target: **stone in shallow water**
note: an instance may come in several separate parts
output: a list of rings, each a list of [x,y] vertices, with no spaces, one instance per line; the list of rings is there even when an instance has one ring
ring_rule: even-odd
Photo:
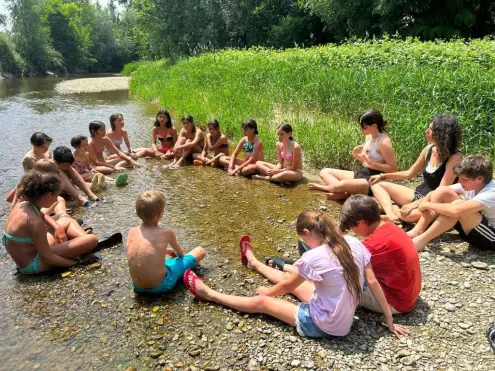
[[[484,270],[488,269],[488,264],[480,261],[475,261],[471,263],[471,266],[478,269],[482,269]]]

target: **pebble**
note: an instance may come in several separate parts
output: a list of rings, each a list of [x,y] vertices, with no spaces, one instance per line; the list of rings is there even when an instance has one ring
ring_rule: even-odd
[[[297,337],[293,336],[290,336],[289,339],[291,342],[296,342],[297,341]]]
[[[405,366],[414,366],[416,363],[416,358],[412,356],[408,357],[405,357],[401,359],[401,363]]]
[[[465,323],[460,323],[457,325],[463,329],[467,329],[471,327],[472,325],[473,324]]]
[[[471,263],[471,266],[478,269],[487,270],[488,268],[488,264],[480,261],[475,261]]]
[[[291,366],[294,367],[298,367],[300,365],[301,361],[299,360],[294,360],[291,362]]]
[[[444,305],[445,309],[452,312],[456,310],[456,306],[450,303],[448,303]]]
[[[150,357],[155,359],[158,358],[164,354],[164,352],[158,349],[154,349],[156,350],[152,350],[149,355],[150,355]]]
[[[230,321],[226,326],[226,329],[229,330],[233,330],[234,326]]]

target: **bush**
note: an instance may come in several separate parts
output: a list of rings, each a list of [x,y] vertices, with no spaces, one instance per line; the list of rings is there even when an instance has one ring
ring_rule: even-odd
[[[200,123],[217,116],[224,131],[236,139],[241,136],[240,123],[247,118],[255,118],[261,126],[260,131],[268,157],[274,158],[275,128],[286,119],[294,128],[295,139],[303,145],[305,157],[314,166],[333,166],[352,168],[354,163],[350,155],[351,148],[362,141],[357,120],[361,112],[370,107],[378,108],[389,122],[389,130],[401,168],[409,166],[426,144],[424,131],[435,114],[455,114],[463,127],[463,154],[484,153],[494,158],[494,131],[495,107],[493,99],[495,88],[495,41],[487,39],[467,41],[459,40],[448,42],[423,42],[413,39],[401,40],[359,41],[306,49],[295,48],[282,51],[258,48],[246,50],[227,50],[182,60],[169,68],[162,62],[150,62],[139,65],[131,80],[131,93],[145,100],[158,100],[178,114],[191,113]]]
[[[12,43],[7,33],[0,33],[0,72],[8,72],[13,74],[20,75],[23,71],[23,67],[24,63],[20,57],[15,51]]]

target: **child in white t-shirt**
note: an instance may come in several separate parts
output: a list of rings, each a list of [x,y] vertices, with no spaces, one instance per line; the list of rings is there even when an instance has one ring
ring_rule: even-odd
[[[310,337],[345,336],[351,329],[354,313],[362,295],[364,279],[385,313],[388,329],[397,336],[409,333],[404,327],[393,324],[392,313],[381,288],[373,273],[370,262],[370,253],[357,239],[340,235],[329,217],[320,212],[308,211],[300,214],[296,223],[297,233],[311,249],[305,253],[294,265],[297,272],[285,273],[268,266],[257,260],[253,253],[248,235],[241,238],[241,261],[246,267],[257,271],[277,285],[270,287],[260,287],[256,290],[258,296],[246,297],[223,294],[209,287],[190,270],[184,274],[184,284],[199,300],[209,300],[248,313],[265,313],[295,327],[300,335]],[[285,300],[273,297],[292,293],[303,302],[298,305]]]
[[[433,192],[429,202],[422,202],[418,208],[423,214],[415,228],[407,233],[412,237],[418,251],[422,251],[428,242],[453,227],[458,231],[461,238],[472,245],[480,248],[495,249],[495,183],[493,179],[493,169],[491,161],[485,156],[478,155],[465,157],[454,169],[454,173],[459,179],[457,184],[439,188]],[[439,215],[427,230],[426,228],[433,219],[435,215]]]

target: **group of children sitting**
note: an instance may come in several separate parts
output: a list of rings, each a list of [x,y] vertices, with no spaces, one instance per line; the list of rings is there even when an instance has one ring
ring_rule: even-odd
[[[486,156],[462,156],[458,149],[461,140],[459,124],[454,116],[435,116],[426,131],[427,144],[410,170],[398,171],[390,138],[385,133],[386,122],[377,110],[368,110],[360,117],[359,124],[366,137],[364,144],[354,148],[352,154],[362,165],[358,173],[337,169],[323,169],[320,174],[324,184],[309,184],[310,189],[326,192],[329,199],[347,199],[340,212],[338,229],[327,214],[313,211],[302,212],[297,219],[296,230],[305,248],[300,259],[294,262],[269,258],[263,263],[256,258],[248,236],[242,236],[240,243],[240,259],[245,268],[257,271],[276,285],[269,287],[259,287],[255,297],[227,295],[208,287],[192,270],[205,256],[206,250],[198,247],[186,254],[171,230],[158,226],[165,209],[165,196],[157,191],[142,192],[136,199],[136,212],[143,224],[129,230],[127,241],[127,260],[134,290],[139,293],[159,294],[170,291],[180,279],[198,300],[209,300],[247,313],[265,313],[296,327],[299,334],[310,337],[343,336],[349,333],[357,305],[384,314],[388,329],[398,336],[407,334],[407,329],[393,323],[392,314],[411,312],[414,308],[421,289],[421,273],[418,255],[430,240],[453,227],[458,230],[461,238],[480,248],[495,248],[495,184],[492,178],[492,164]],[[66,214],[65,202],[60,196],[62,190],[83,205],[100,200],[93,192],[104,185],[112,173],[138,165],[137,157],[152,157],[174,160],[167,168],[176,169],[189,159],[196,165],[223,166],[230,175],[252,175],[275,182],[296,182],[302,178],[301,146],[293,141],[291,125],[283,124],[278,128],[277,165],[264,162],[263,147],[254,119],[241,123],[244,134],[230,157],[227,137],[221,134],[217,120],[209,121],[206,138],[189,115],[182,118],[183,129],[178,134],[167,111],[161,110],[157,115],[153,130],[151,147],[132,150],[121,113],[110,117],[111,130],[105,132],[105,125],[97,120],[89,123],[90,141],[84,136],[74,137],[71,142],[76,151],[63,146],[55,148],[52,161],[47,154],[51,139],[41,132],[31,136],[32,149],[22,160],[27,172],[9,198],[13,205],[2,234],[2,243],[23,274],[39,273],[57,266],[67,267],[90,258],[99,244],[97,239]],[[423,183],[415,189],[384,181],[409,179],[423,172]],[[393,223],[398,219],[418,224],[407,233]],[[302,303],[298,304],[273,297],[293,293]],[[351,230],[364,241],[346,235]],[[242,150],[245,154],[244,161],[237,158]],[[88,198],[78,195],[77,186]],[[128,152],[121,151],[124,142]],[[380,205],[385,214],[380,216]]]

